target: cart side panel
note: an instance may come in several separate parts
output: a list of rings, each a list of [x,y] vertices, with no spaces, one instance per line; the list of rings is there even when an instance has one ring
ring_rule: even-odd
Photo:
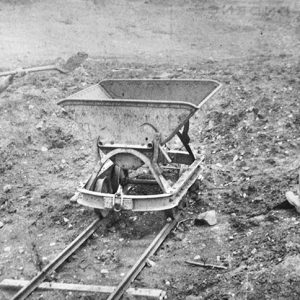
[[[88,100],[99,99],[112,99],[112,98],[106,90],[101,86],[97,84],[84,89],[69,96],[68,97],[67,99],[84,99]]]
[[[161,133],[162,141],[165,142],[175,135],[179,129],[195,112],[196,108],[188,105],[170,104],[133,103],[122,101],[113,101],[77,100],[67,99],[60,102],[60,104],[73,114],[75,121],[79,124],[81,128],[90,139],[95,139],[99,137],[101,142],[106,145],[112,144],[139,145],[145,146],[154,140],[155,132]]]
[[[132,99],[155,100],[183,101],[199,106],[203,100],[219,88],[220,84],[218,82],[209,80],[105,80],[99,84],[115,99]]]

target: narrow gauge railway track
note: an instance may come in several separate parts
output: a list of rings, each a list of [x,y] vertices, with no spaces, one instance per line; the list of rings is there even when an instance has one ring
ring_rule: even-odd
[[[58,268],[77,250],[86,242],[99,227],[108,225],[108,218],[100,219],[101,218],[95,220],[72,242],[52,261],[46,266],[30,281],[25,284],[10,300],[22,300],[27,298],[32,292],[36,290],[45,279],[49,275]],[[157,251],[168,235],[175,227],[180,217],[178,213],[171,222],[166,224],[161,230],[152,242],[140,257],[124,278],[108,297],[107,300],[119,300],[129,287],[130,285],[142,270],[147,263],[147,259]],[[166,299],[166,294],[164,293],[160,295],[160,299]]]

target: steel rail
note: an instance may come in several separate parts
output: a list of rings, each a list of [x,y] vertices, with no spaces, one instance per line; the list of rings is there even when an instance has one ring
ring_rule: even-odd
[[[139,259],[126,275],[116,288],[110,295],[106,300],[119,300],[128,288],[132,282],[138,275],[141,272],[145,265],[149,256],[153,255],[158,249],[164,241],[168,235],[177,224],[179,217],[179,213],[171,222],[166,224],[152,242],[149,246],[144,252]]]
[[[12,298],[11,300],[23,300],[27,298],[39,285],[45,278],[48,274],[52,272],[64,263],[83,243],[95,232],[99,225],[101,221],[100,219],[96,219],[70,244],[52,261],[46,266],[26,285],[16,294]]]

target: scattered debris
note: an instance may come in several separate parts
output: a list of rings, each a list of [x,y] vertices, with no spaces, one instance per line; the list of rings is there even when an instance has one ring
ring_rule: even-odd
[[[49,259],[48,258],[44,256],[43,258],[42,256],[42,261],[44,264],[48,264],[49,263]]]
[[[153,267],[157,264],[155,262],[148,258],[146,261],[146,265],[149,267]]]
[[[197,226],[201,225],[205,225],[207,224],[211,226],[216,225],[217,223],[216,213],[215,210],[211,210],[203,213],[200,213],[196,218],[194,222]]]
[[[166,280],[165,279],[165,284],[166,286],[170,286],[171,285],[170,281]]]
[[[11,247],[8,246],[4,248],[4,252],[10,252],[11,251]]]
[[[103,269],[99,272],[104,275],[105,275],[109,273],[110,272],[106,269]]]
[[[43,152],[47,152],[48,150],[48,148],[44,146],[42,147],[41,148],[42,153]]]
[[[178,222],[176,226],[176,228],[177,230],[179,226],[184,223],[191,220],[194,220],[194,218],[187,218],[185,219],[184,219]]]
[[[209,264],[197,262],[195,261],[184,261],[188,264],[194,265],[197,266],[210,268],[223,269],[227,269],[227,267],[220,265]]]
[[[9,184],[3,186],[3,191],[6,193],[10,192],[12,188],[13,187]]]

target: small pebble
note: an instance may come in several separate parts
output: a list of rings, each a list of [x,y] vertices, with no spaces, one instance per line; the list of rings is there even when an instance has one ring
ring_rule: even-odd
[[[4,185],[3,190],[6,194],[7,193],[11,191],[12,187],[9,183],[8,185]]]
[[[196,255],[193,259],[195,260],[199,260],[201,258],[200,255]]]
[[[79,193],[77,192],[70,198],[70,202],[73,203],[77,203],[77,200],[79,196]]]
[[[48,148],[44,146],[42,147],[41,148],[42,153],[43,152],[47,152],[48,150]]]
[[[47,257],[42,257],[43,264],[44,263],[48,263],[49,261]]]
[[[40,122],[36,125],[36,129],[40,130],[41,128],[42,130],[43,124],[42,120],[41,122]]]
[[[11,247],[8,246],[4,248],[4,252],[10,252],[11,248]]]

